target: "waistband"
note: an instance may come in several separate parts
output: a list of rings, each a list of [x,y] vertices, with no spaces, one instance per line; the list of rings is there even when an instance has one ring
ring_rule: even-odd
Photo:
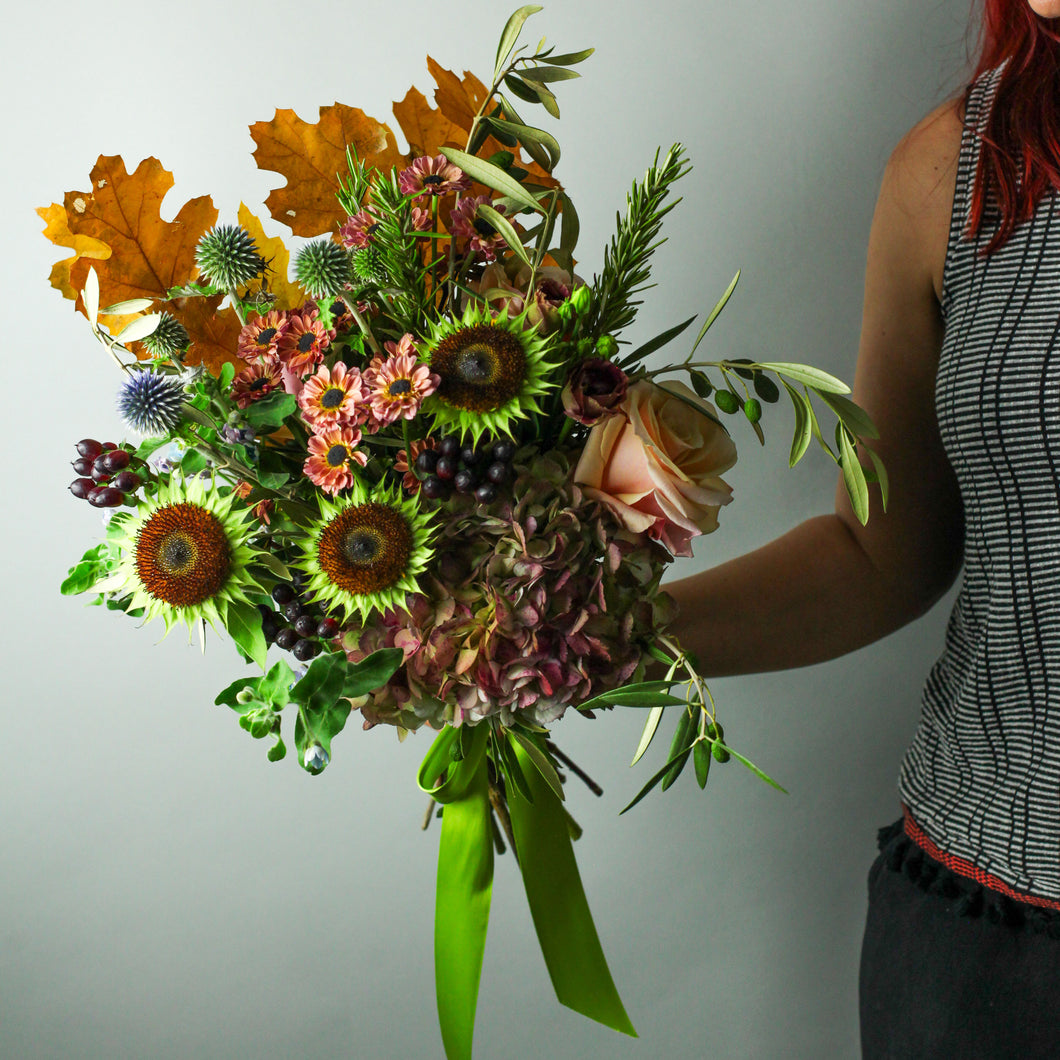
[[[903,817],[879,830],[877,840],[884,864],[888,870],[902,873],[921,890],[949,900],[953,914],[962,917],[982,917],[1013,929],[1025,929],[1060,940],[1060,902],[1016,892],[995,877],[963,859],[944,854],[923,831],[904,806]]]

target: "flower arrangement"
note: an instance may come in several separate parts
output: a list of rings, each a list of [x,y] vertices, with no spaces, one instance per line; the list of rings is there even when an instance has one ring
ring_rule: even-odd
[[[678,721],[665,762],[630,804],[675,782],[690,758],[702,788],[712,761],[736,760],[776,784],[728,743],[695,661],[668,632],[675,606],[659,585],[672,558],[691,555],[693,538],[713,531],[733,492],[722,477],[737,459],[723,416],[742,417],[762,440],[761,410],[787,392],[795,408],[792,466],[815,438],[841,467],[856,513],[867,519],[869,481],[887,484],[879,459],[863,469],[855,446],[876,433],[842,382],[805,364],[695,359],[697,348],[736,287],[736,278],[707,317],[684,360],[653,370],[646,359],[690,328],[695,316],[631,351],[621,336],[634,320],[674,184],[690,169],[680,144],[660,153],[630,194],[599,273],[588,283],[575,273],[579,218],[554,173],[561,151],[553,135],[520,119],[512,99],[560,115],[554,90],[593,49],[563,55],[517,45],[532,4],[514,13],[503,29],[490,85],[429,65],[438,83],[436,110],[414,89],[394,109],[411,147],[402,155],[388,126],[337,103],[310,126],[288,110],[252,127],[258,164],[288,177],[267,201],[273,218],[308,240],[294,257],[242,206],[235,224],[220,224],[209,198],[192,199],[167,223],[157,213],[172,178],[151,158],[130,175],[119,158],[99,157],[90,187],[40,211],[50,240],[75,252],[53,268],[52,283],[74,302],[123,375],[117,406],[134,442],[79,441],[71,492],[108,515],[105,539],[85,552],[61,588],[142,620],[226,633],[254,670],[217,695],[278,761],[292,738],[301,767],[317,775],[332,761],[332,743],[356,710],[365,726],[436,733],[419,770],[420,785],[442,809],[435,938],[439,1017],[448,1057],[470,1056],[495,851],[516,853],[546,963],[560,1001],[620,1031],[634,1033],[605,963],[570,846],[579,829],[564,807],[563,773],[582,774],[552,741],[549,728],[569,710],[645,709],[638,761],[672,706]],[[836,413],[835,448],[824,442],[811,394]]]

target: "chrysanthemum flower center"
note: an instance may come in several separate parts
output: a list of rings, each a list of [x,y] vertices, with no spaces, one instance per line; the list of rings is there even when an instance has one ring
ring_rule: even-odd
[[[345,391],[340,388],[332,388],[325,390],[320,399],[320,406],[324,408],[331,409],[337,408],[342,404],[345,397]]]
[[[348,507],[333,518],[322,531],[318,546],[318,558],[322,572],[337,587],[353,594],[366,594],[390,588],[400,582],[407,569],[413,546],[412,530],[401,510],[384,504],[370,502]]]
[[[264,346],[271,345],[277,333],[277,329],[271,327],[260,330],[256,338],[257,345]]]
[[[442,376],[437,395],[449,405],[466,410],[483,412],[500,408],[518,396],[526,378],[527,363],[524,347],[519,337],[506,329],[487,325],[460,328],[442,340],[431,355],[431,370]]]
[[[406,394],[410,392],[412,388],[410,381],[406,378],[400,378],[393,381],[389,384],[388,391],[389,395],[396,396]]]
[[[483,237],[488,238],[496,235],[496,229],[490,224],[482,218],[475,218],[473,222],[474,229]]]
[[[227,579],[231,565],[231,549],[222,523],[212,512],[195,504],[177,503],[159,508],[146,519],[138,534],[135,549],[135,568],[147,594],[174,607],[186,607],[200,604],[219,592]]]
[[[339,467],[346,463],[349,456],[349,450],[345,445],[337,444],[330,447],[327,453],[326,458],[328,465],[332,467]]]
[[[445,182],[444,178],[437,174],[429,174],[423,177],[423,184],[428,185],[439,185]]]
[[[258,377],[250,382],[248,386],[248,390],[255,391],[262,389],[269,384],[269,379],[266,377]]]
[[[312,351],[316,341],[316,335],[312,332],[305,332],[299,337],[297,345],[300,352],[305,353]]]

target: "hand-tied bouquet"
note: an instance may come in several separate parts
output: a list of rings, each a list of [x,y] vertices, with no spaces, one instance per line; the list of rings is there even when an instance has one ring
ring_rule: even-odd
[[[209,197],[190,200],[170,223],[158,215],[172,178],[151,158],[129,176],[120,158],[100,156],[89,189],[41,210],[50,240],[75,252],[53,268],[51,283],[73,300],[124,375],[117,406],[140,443],[79,442],[72,493],[111,513],[104,541],[85,553],[61,588],[144,620],[224,630],[261,675],[240,678],[218,695],[254,738],[272,737],[269,759],[284,758],[283,714],[292,715],[299,764],[320,774],[351,712],[405,734],[426,726],[437,733],[418,774],[421,787],[443,808],[437,886],[435,949],[438,1010],[447,1056],[469,1057],[496,851],[516,854],[541,946],[559,1001],[622,1032],[635,1033],[609,974],[572,854],[579,828],[564,807],[564,771],[587,777],[550,741],[548,727],[570,709],[647,708],[647,722],[634,762],[646,751],[668,706],[679,716],[667,759],[632,802],[675,781],[690,757],[702,788],[712,760],[736,759],[774,783],[726,743],[708,688],[669,629],[675,607],[659,583],[673,557],[691,555],[691,538],[714,530],[732,491],[720,476],[736,462],[736,449],[717,412],[743,414],[761,440],[761,408],[786,390],[795,408],[792,466],[815,437],[840,465],[857,514],[867,519],[869,480],[887,488],[882,465],[862,468],[854,447],[875,431],[842,382],[808,365],[694,358],[697,347],[737,284],[734,278],[682,362],[649,370],[645,359],[689,328],[695,316],[627,353],[619,336],[634,320],[673,184],[690,169],[679,144],[660,156],[631,192],[599,274],[588,284],[574,274],[578,217],[553,172],[561,152],[555,137],[522,121],[511,99],[560,115],[552,87],[592,53],[516,47],[530,4],[504,25],[490,86],[427,62],[438,84],[435,109],[414,88],[393,110],[410,145],[401,155],[389,127],[337,103],[310,126],[288,110],[252,127],[258,165],[288,177],[266,202],[274,218],[305,238],[289,281],[289,251],[243,206],[236,225],[220,225]],[[824,441],[809,393],[837,414],[835,451]],[[267,660],[272,644],[297,662]],[[661,677],[643,680],[653,658]],[[661,378],[684,371],[690,384]]]

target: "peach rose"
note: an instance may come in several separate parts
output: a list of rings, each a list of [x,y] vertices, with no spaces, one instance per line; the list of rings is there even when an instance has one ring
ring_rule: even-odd
[[[736,447],[716,418],[712,405],[699,399],[689,387],[677,382],[667,382],[665,389],[643,379],[630,386],[625,399],[612,414],[593,425],[573,476],[586,495],[600,501],[613,511],[625,527],[636,532],[646,532],[676,556],[691,556],[691,538],[717,529],[719,508],[731,501],[732,489],[718,476],[736,463]],[[685,397],[691,405],[667,392],[667,388]]]

